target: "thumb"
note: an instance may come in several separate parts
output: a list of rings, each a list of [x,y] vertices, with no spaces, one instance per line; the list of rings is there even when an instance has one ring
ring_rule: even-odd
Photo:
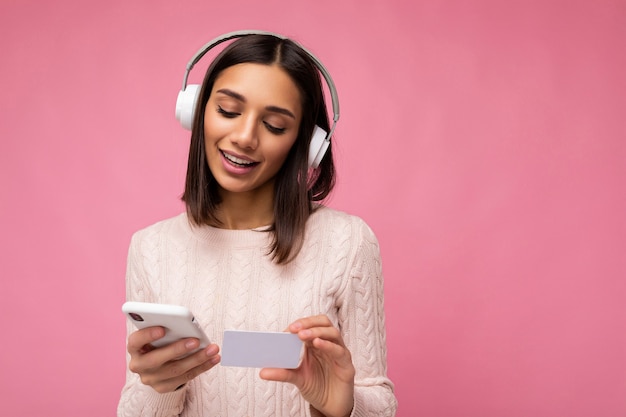
[[[260,378],[268,381],[287,382],[298,386],[297,382],[298,382],[297,372],[294,371],[296,370],[277,368],[262,368],[259,374]]]

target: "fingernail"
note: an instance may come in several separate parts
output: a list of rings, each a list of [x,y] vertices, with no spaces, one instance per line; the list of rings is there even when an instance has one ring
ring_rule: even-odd
[[[312,331],[308,329],[304,330],[299,333],[304,337],[310,337],[312,335]]]
[[[197,347],[197,341],[195,340],[190,340],[186,342],[185,347],[188,349],[193,349],[193,348]]]
[[[207,356],[212,356],[216,354],[217,354],[218,350],[217,346],[213,346],[215,345],[211,346],[210,346],[206,352]]]
[[[157,327],[152,330],[151,333],[152,338],[157,339],[162,337],[163,335],[163,331],[162,329]]]
[[[302,324],[300,322],[296,322],[291,325],[291,329],[295,331],[298,331],[302,328]]]

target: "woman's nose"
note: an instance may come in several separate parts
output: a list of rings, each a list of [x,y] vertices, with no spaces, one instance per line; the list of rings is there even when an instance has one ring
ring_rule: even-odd
[[[255,149],[258,145],[257,125],[258,125],[255,117],[240,117],[238,123],[234,132],[233,132],[231,141],[236,144],[241,148],[246,149]]]

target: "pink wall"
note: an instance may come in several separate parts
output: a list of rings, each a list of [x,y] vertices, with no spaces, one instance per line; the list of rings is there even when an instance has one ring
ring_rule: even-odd
[[[626,416],[626,190],[626,3],[622,1],[385,1],[247,1],[237,2],[122,0],[99,2],[23,0],[0,3],[0,171],[0,277],[0,321],[3,333],[0,354],[0,392],[2,416],[113,416],[124,374],[124,319],[119,309],[124,297],[125,256],[133,230],[179,212],[188,138],[174,121],[174,103],[188,58],[206,41],[223,32],[244,28],[271,29],[297,38],[318,54],[333,74],[341,96],[342,116],[336,135],[340,181],[331,205],[363,216],[377,232],[383,252],[386,283],[390,377],[396,382],[400,417]]]

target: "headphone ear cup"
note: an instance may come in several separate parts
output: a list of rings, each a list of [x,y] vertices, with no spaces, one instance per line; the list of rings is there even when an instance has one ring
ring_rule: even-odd
[[[179,91],[176,103],[176,118],[180,123],[182,127],[188,130],[192,130],[195,110],[200,91],[200,85],[196,84],[190,84],[183,90]]]
[[[314,129],[309,148],[309,155],[308,160],[309,168],[316,169],[319,165],[325,154],[330,144],[326,131],[320,127],[316,125]]]

